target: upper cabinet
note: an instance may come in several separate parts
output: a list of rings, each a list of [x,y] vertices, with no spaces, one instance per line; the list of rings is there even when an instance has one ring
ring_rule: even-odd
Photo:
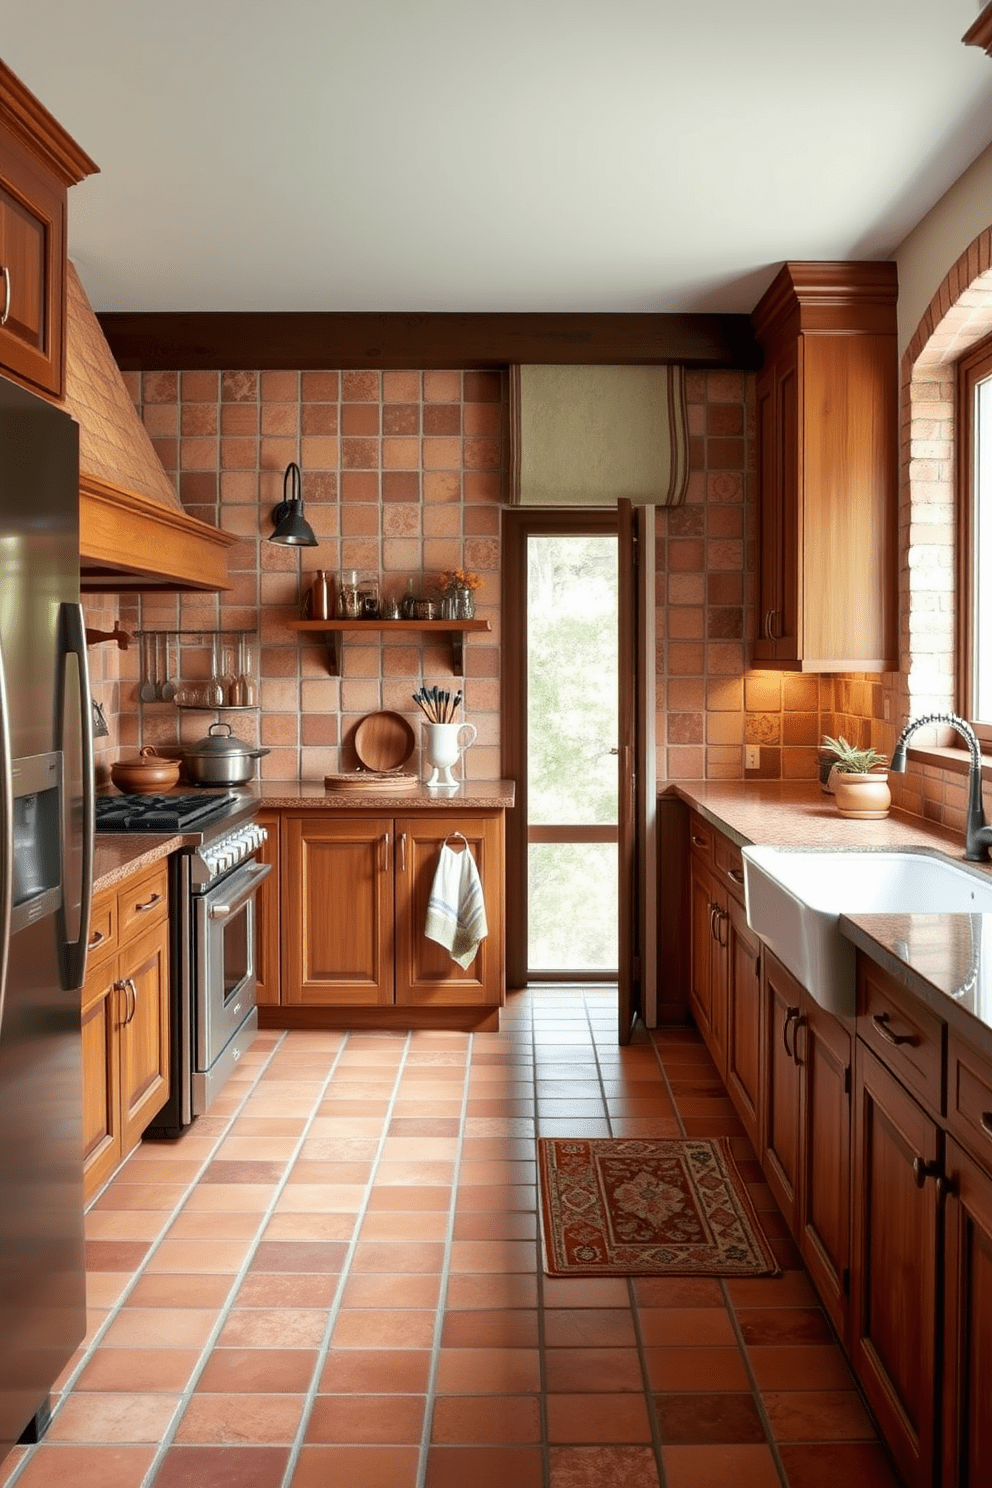
[[[68,187],[98,170],[93,161],[83,152],[14,75],[0,61],[0,371],[31,387],[61,399],[64,389],[65,357],[65,326],[66,208]]]
[[[785,264],[751,317],[766,360],[757,382],[759,513],[758,626],[751,660],[755,667],[816,672],[896,670],[898,666],[897,565],[898,388],[897,384],[896,265],[890,262]]]

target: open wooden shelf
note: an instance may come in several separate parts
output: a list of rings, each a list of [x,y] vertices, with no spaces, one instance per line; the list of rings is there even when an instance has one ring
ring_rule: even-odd
[[[464,670],[464,643],[466,634],[492,631],[489,620],[328,620],[296,620],[286,622],[288,628],[300,632],[322,635],[326,643],[328,659],[328,670],[331,676],[341,676],[341,657],[342,637],[345,632],[432,632],[449,634],[451,641],[453,675],[462,675]]]

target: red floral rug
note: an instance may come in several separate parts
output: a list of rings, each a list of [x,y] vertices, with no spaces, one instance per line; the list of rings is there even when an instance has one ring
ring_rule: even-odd
[[[778,1268],[731,1155],[728,1139],[578,1139],[546,1138],[539,1141],[545,1267],[549,1274],[566,1276],[647,1275],[748,1276],[774,1274]]]

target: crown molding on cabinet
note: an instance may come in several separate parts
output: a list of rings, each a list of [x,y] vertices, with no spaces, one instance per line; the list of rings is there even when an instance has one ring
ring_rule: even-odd
[[[99,168],[12,71],[0,59],[0,115],[6,128],[66,186],[75,185],[89,175],[99,172]]]
[[[171,592],[186,590],[220,591],[229,587],[226,552],[238,538],[144,496],[82,473],[80,479],[81,589],[86,593],[164,590]]]
[[[97,316],[119,366],[125,371],[151,370],[380,368],[385,369],[492,368],[521,363],[646,365],[676,363],[692,368],[757,369],[762,360],[747,314],[555,313],[161,312],[106,312]]]

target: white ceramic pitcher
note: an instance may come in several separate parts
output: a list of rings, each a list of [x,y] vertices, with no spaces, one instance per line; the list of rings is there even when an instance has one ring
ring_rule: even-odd
[[[458,783],[452,776],[452,768],[474,742],[478,731],[472,723],[456,723],[434,724],[428,723],[423,725],[426,738],[424,754],[430,771],[426,778],[428,789],[457,790]],[[460,736],[464,730],[470,731],[470,737],[464,742],[460,742]]]

